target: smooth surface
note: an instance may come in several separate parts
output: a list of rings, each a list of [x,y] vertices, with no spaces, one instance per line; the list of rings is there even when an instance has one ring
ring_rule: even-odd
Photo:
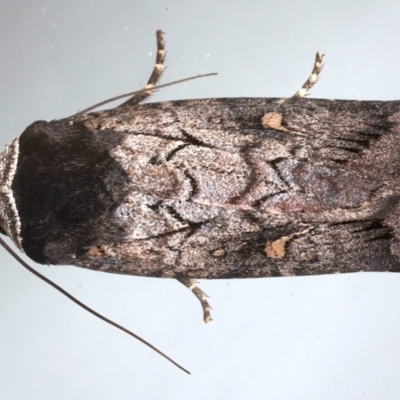
[[[189,291],[175,281],[110,275],[68,267],[37,266],[37,269],[104,315],[141,335],[189,369],[193,374],[188,376],[133,339],[91,316],[26,271],[4,252],[0,250],[0,399],[258,399],[399,399],[400,392],[400,275],[376,273],[314,277],[200,282],[202,289],[211,296],[214,322],[204,326],[200,304]],[[1,147],[23,131],[33,120],[62,118],[109,97],[143,87],[154,65],[156,28],[165,30],[168,53],[163,83],[201,73],[219,72],[219,76],[166,88],[152,97],[151,101],[206,97],[289,96],[296,92],[310,73],[316,50],[326,53],[322,77],[312,92],[312,97],[369,100],[392,100],[400,98],[400,37],[398,30],[400,3],[395,1],[238,1],[56,1],[46,2],[5,0],[0,5],[0,105]]]

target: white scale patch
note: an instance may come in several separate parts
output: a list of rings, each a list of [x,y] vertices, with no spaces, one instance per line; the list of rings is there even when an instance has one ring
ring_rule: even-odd
[[[15,138],[10,144],[6,145],[4,150],[0,155],[0,224],[18,248],[23,252],[20,233],[21,231],[21,224],[16,204],[11,187],[17,167],[19,151],[19,138]]]

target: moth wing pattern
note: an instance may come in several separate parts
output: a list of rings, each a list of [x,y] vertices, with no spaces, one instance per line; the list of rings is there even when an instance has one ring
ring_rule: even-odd
[[[322,54],[318,52],[312,73],[303,86],[291,99],[253,98],[187,100],[145,104],[138,104],[149,96],[161,75],[165,52],[162,32],[158,31],[156,64],[144,94],[135,96],[117,108],[84,114],[50,122],[38,121],[29,126],[3,154],[0,163],[2,213],[0,217],[1,229],[9,235],[20,249],[36,262],[53,265],[69,264],[105,272],[176,279],[193,291],[202,304],[204,320],[210,320],[210,308],[205,295],[195,284],[194,279],[207,279],[312,275],[343,272],[370,271],[399,271],[399,175],[398,160],[400,152],[399,102],[359,101],[308,99],[303,97],[316,81],[322,67]]]

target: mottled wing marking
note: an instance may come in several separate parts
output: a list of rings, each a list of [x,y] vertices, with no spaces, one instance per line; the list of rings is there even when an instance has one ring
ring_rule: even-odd
[[[284,236],[276,240],[266,242],[265,250],[267,257],[274,259],[281,259],[285,257],[285,253],[286,253],[285,247],[288,241],[292,239],[294,236],[294,234],[290,234],[292,235]]]
[[[296,237],[304,235],[311,231],[315,227],[309,227],[301,231],[285,236],[283,236],[275,240],[267,241],[265,248],[265,252],[268,257],[274,259],[281,259],[285,258],[286,254],[286,246],[289,241]]]
[[[298,135],[301,136],[307,136],[303,134],[292,130],[287,129],[286,127],[282,125],[283,118],[283,114],[281,113],[274,112],[270,112],[265,114],[262,116],[261,121],[262,126],[266,129],[272,129]]]
[[[91,259],[78,261],[86,267],[134,275],[192,279],[235,278],[292,275],[306,275],[375,269],[378,264],[389,270],[398,270],[398,260],[389,249],[391,230],[384,221],[380,229],[376,223],[391,213],[393,200],[399,191],[392,185],[398,175],[397,160],[400,149],[398,134],[391,129],[400,123],[387,119],[400,108],[399,102],[367,102],[294,99],[282,103],[277,99],[247,99],[207,99],[148,104],[119,113],[112,110],[80,117],[88,127],[124,133],[125,139],[110,152],[126,172],[131,182],[128,195],[115,215],[128,234],[127,240],[90,249]],[[291,237],[302,230],[301,223],[315,227],[311,233]],[[361,221],[370,221],[365,228],[358,229]],[[392,219],[391,225],[396,226],[398,213]],[[305,135],[289,134],[285,129]]]

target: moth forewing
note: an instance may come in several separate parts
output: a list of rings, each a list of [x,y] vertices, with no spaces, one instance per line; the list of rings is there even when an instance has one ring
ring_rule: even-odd
[[[162,72],[165,53],[162,32],[157,31],[158,48],[156,66],[145,89],[114,109],[89,113],[81,112],[72,117],[50,122],[36,121],[5,149],[0,157],[0,227],[21,250],[37,263],[55,265],[70,264],[94,270],[122,274],[176,279],[192,290],[201,302],[205,322],[211,320],[210,307],[205,295],[195,284],[194,279],[207,279],[310,275],[362,271],[399,271],[399,157],[400,151],[399,102],[326,100],[303,98],[315,83],[322,68],[322,53],[317,53],[312,73],[300,90],[291,98],[250,98],[189,100],[147,104],[138,104],[154,90]]]

